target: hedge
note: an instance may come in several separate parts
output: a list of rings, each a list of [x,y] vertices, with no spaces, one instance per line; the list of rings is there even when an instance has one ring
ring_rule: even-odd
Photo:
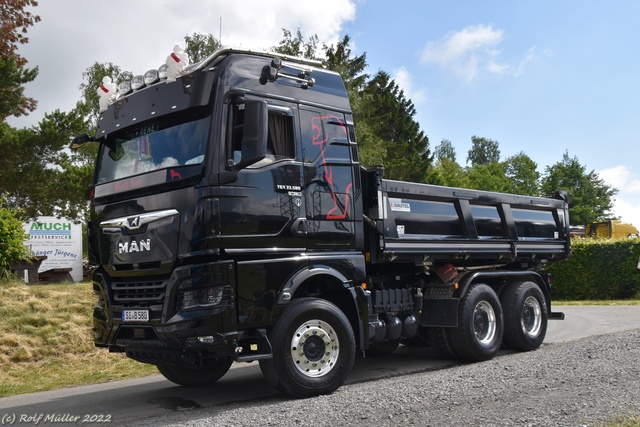
[[[551,274],[553,286],[552,293],[552,300],[609,300],[636,299],[640,298],[640,272],[637,267],[640,256],[640,239],[632,239],[616,240],[572,239],[572,256],[567,260],[550,263],[544,271]]]

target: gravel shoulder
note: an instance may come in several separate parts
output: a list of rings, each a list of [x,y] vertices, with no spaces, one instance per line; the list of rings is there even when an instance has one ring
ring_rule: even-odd
[[[600,426],[621,416],[640,416],[640,329],[586,338],[576,341],[544,345],[535,352],[506,354],[487,362],[455,366],[448,369],[396,377],[343,386],[331,395],[301,400],[296,400],[281,396],[272,399],[231,404],[173,413],[163,417],[143,420],[135,426],[290,426],[313,425],[344,426],[394,426],[403,425],[432,426]]]

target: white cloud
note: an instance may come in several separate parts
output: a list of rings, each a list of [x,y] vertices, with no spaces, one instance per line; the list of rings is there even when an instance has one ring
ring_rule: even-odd
[[[538,58],[535,47],[529,49],[522,60],[517,63],[513,63],[503,59],[500,47],[504,40],[504,34],[501,29],[497,29],[490,25],[481,25],[469,26],[457,32],[451,32],[438,41],[429,41],[423,49],[420,58],[421,63],[428,63],[435,64],[453,73],[467,82],[472,82],[485,74],[492,75],[510,75],[517,77],[523,74],[527,65]]]
[[[406,97],[411,100],[415,104],[421,103],[426,100],[426,91],[422,89],[418,89],[414,87],[414,83],[411,75],[405,66],[400,68],[393,70],[393,74],[392,78],[404,92]]]
[[[497,59],[500,53],[498,48],[504,38],[502,29],[493,29],[492,25],[481,25],[469,26],[459,31],[450,33],[440,40],[428,42],[422,52],[420,59],[422,63],[433,63],[452,71],[460,77],[469,82],[475,80],[481,71],[486,71],[490,73],[502,73],[509,68],[508,64],[500,63]]]
[[[619,217],[625,222],[631,223],[640,227],[640,174],[625,165],[619,165],[614,167],[601,170],[598,175],[606,184],[618,189],[618,193],[614,202],[613,212],[615,216]]]
[[[601,170],[597,175],[608,184],[616,188],[621,192],[628,193],[640,193],[640,174],[623,164],[614,167]]]
[[[514,76],[518,77],[523,74],[525,69],[528,64],[538,59],[538,55],[535,47],[531,47],[527,52],[525,56],[519,63],[515,68],[514,72]]]

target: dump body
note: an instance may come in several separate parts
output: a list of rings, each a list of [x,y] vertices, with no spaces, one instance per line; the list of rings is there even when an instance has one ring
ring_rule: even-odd
[[[515,349],[532,350],[543,342],[548,318],[562,317],[551,312],[550,286],[538,272],[544,263],[565,258],[569,253],[568,211],[565,201],[385,180],[383,167],[366,168],[359,164],[355,123],[341,76],[312,62],[263,52],[223,49],[189,69],[174,82],[157,82],[137,92],[120,96],[101,115],[95,139],[99,144],[88,229],[90,261],[97,266],[92,281],[97,300],[93,315],[95,345],[156,366],[164,376],[181,385],[211,384],[224,374],[232,362],[260,361],[266,379],[281,391],[300,397],[333,392],[345,380],[357,352],[390,353],[401,343],[430,344],[445,356],[477,361],[493,358],[503,342]]]
[[[381,180],[378,184],[379,193],[374,196],[375,205],[368,208],[368,217],[377,222],[375,231],[383,237],[383,244],[378,249],[378,260],[415,259],[416,255],[424,256],[425,261],[450,263],[467,266],[485,266],[489,263],[509,261],[529,264],[545,260],[562,259],[568,255],[567,229],[567,212],[564,200],[524,196],[387,180]]]

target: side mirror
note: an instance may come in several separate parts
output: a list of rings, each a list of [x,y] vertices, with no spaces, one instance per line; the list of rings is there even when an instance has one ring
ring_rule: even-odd
[[[233,169],[237,170],[251,165],[265,158],[267,150],[268,122],[268,109],[265,101],[257,100],[247,100],[244,104],[244,121],[241,148],[241,160],[237,163],[233,164]]]
[[[95,141],[95,137],[92,137],[87,134],[88,133],[84,133],[74,138],[69,147],[69,148],[73,150],[78,149],[83,146],[88,142],[90,142]]]

